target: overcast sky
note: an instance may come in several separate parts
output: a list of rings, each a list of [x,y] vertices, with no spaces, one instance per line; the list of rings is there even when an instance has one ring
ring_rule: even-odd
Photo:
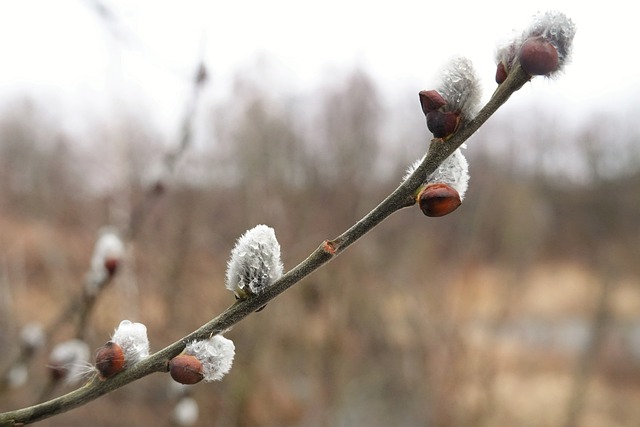
[[[80,121],[93,110],[109,111],[145,105],[151,120],[160,123],[177,123],[189,90],[189,79],[199,57],[203,56],[211,72],[212,93],[226,93],[234,71],[256,64],[256,57],[268,58],[278,82],[272,90],[285,96],[311,90],[322,82],[361,65],[378,81],[389,98],[429,88],[442,64],[453,54],[469,56],[483,78],[485,100],[495,88],[494,50],[498,42],[506,40],[513,30],[525,27],[537,11],[561,10],[578,25],[571,63],[557,80],[536,79],[515,102],[539,102],[546,99],[569,116],[584,116],[587,111],[616,111],[634,118],[640,105],[640,71],[634,43],[638,16],[623,1],[591,2],[558,0],[516,3],[496,0],[466,2],[397,0],[386,2],[332,0],[314,1],[288,0],[223,1],[205,0],[101,0],[114,15],[100,15],[91,0],[0,0],[0,103],[25,92]]]

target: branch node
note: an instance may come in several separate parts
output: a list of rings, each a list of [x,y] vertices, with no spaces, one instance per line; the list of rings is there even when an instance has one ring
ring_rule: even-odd
[[[325,240],[322,245],[322,249],[327,253],[333,256],[337,254],[336,253],[338,246],[335,242],[336,241],[331,241]]]

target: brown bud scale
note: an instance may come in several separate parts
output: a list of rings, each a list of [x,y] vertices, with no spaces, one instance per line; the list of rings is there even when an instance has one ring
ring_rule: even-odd
[[[427,127],[433,134],[435,138],[445,138],[453,134],[457,129],[460,122],[460,118],[459,114],[452,112],[431,111],[427,115]]]
[[[111,377],[122,370],[124,368],[125,360],[124,352],[119,344],[110,341],[96,351],[96,368],[99,372],[101,377],[105,379]]]
[[[448,185],[443,183],[433,183],[427,185],[420,193],[418,196],[418,202],[421,209],[426,216],[433,217],[438,217],[446,215],[452,212],[461,205],[461,200],[459,194],[455,189]]]
[[[558,53],[556,49],[552,44],[541,37],[534,38],[530,38],[523,43],[518,54],[518,57],[523,70],[531,75],[547,75],[559,69],[559,62]]]
[[[195,384],[201,381],[204,377],[202,370],[202,364],[194,355],[182,354],[175,357],[169,361],[169,366],[168,366],[171,377],[177,382],[183,384]]]
[[[436,90],[432,90],[424,91],[424,90],[419,92],[419,97],[422,109],[424,114],[427,115],[431,111],[435,111],[448,103]]]
[[[508,75],[508,72],[504,63],[500,62],[499,64],[498,62],[495,78],[497,84],[502,84],[506,79]]]

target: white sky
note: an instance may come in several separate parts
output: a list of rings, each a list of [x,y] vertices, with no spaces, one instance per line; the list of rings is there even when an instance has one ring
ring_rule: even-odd
[[[93,116],[140,108],[154,121],[170,130],[176,127],[189,92],[189,80],[201,51],[212,74],[211,87],[215,93],[227,93],[233,72],[256,63],[257,55],[265,55],[273,65],[270,72],[282,77],[272,90],[285,96],[312,90],[325,81],[358,65],[365,67],[389,97],[415,96],[416,111],[420,112],[416,93],[429,87],[443,63],[451,56],[459,53],[471,58],[483,78],[485,100],[495,88],[493,55],[497,42],[506,39],[512,30],[525,28],[534,12],[552,9],[566,13],[577,25],[572,62],[564,74],[555,80],[537,79],[514,102],[549,102],[569,117],[585,116],[585,111],[616,111],[634,118],[640,107],[640,66],[634,43],[638,18],[629,1],[588,2],[571,0],[543,0],[521,3],[493,0],[460,1],[397,0],[386,2],[332,0],[314,1],[288,0],[185,0],[101,0],[116,12],[115,26],[104,25],[89,0],[0,0],[0,103],[25,90],[34,99],[50,103],[58,114],[66,114],[76,125]]]

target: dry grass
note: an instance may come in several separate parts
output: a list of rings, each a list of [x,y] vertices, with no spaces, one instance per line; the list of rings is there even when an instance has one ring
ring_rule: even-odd
[[[562,426],[581,348],[566,340],[566,322],[577,322],[587,335],[599,288],[597,273],[576,262],[540,263],[516,272],[490,264],[468,265],[450,278],[435,272],[436,282],[421,280],[425,273],[418,264],[398,282],[393,268],[381,275],[370,256],[376,241],[354,252],[355,262],[336,262],[229,332],[239,350],[233,371],[222,383],[193,387],[193,393],[202,406],[203,425],[388,425],[396,420],[398,425],[481,425]],[[101,299],[92,320],[92,346],[98,347],[122,318],[133,317],[147,324],[154,349],[173,341],[232,302],[222,283],[224,259],[193,248],[177,282],[166,282],[166,262],[151,249],[137,249],[135,290],[126,274],[119,278]],[[81,280],[59,276],[51,287],[51,272],[59,270],[55,262],[64,263],[66,272],[79,272],[88,261],[88,253],[76,250],[88,241],[80,234],[62,234],[44,224],[3,217],[2,244],[16,249],[8,254],[6,263],[24,256],[29,276],[11,283],[10,331],[33,319],[45,323],[57,313],[61,296],[71,296],[80,289]],[[596,358],[600,362],[589,383],[580,426],[633,426],[640,415],[636,402],[640,391],[639,362],[623,342],[608,342]],[[82,425],[88,415],[98,425],[163,425],[171,410],[172,399],[166,390],[166,379],[159,376],[144,380],[77,411],[46,421],[42,425]],[[624,332],[624,325],[637,320],[640,289],[629,276],[613,286],[608,329],[611,336]],[[35,391],[43,382],[45,360],[42,355],[34,361],[29,388],[4,396],[2,410],[32,403]],[[6,346],[1,354],[7,360],[12,347]],[[58,257],[51,261],[50,248],[57,248]],[[621,364],[628,366],[622,373],[613,368]]]

